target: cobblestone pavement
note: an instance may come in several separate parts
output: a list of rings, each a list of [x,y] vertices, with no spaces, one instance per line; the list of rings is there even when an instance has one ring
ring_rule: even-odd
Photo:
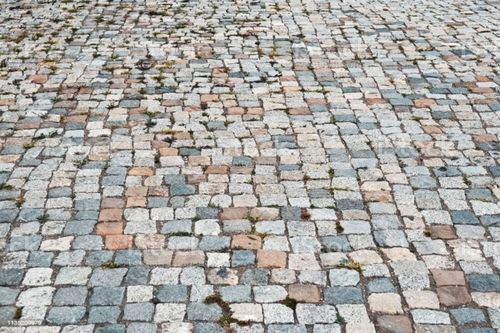
[[[492,1],[274,0],[124,1],[1,1],[0,7],[0,301],[0,333],[188,333],[412,333],[495,333],[500,327],[500,196],[499,3]]]

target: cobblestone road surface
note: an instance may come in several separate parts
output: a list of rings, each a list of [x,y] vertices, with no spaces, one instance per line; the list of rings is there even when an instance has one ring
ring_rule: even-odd
[[[218,333],[222,332],[255,333],[495,333],[500,326],[500,155],[499,46],[500,4],[495,1],[270,0],[128,1],[3,1],[0,7],[0,332],[5,333]]]

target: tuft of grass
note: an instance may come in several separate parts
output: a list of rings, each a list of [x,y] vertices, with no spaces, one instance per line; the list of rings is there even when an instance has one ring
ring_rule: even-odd
[[[339,221],[336,221],[336,225],[335,227],[337,234],[339,234],[343,233],[344,229]]]
[[[0,186],[0,190],[13,190],[14,188],[15,187],[9,184],[3,183],[1,183]]]
[[[89,159],[87,155],[86,157],[79,161],[72,162],[74,163],[76,167],[80,168],[86,165],[89,161]]]
[[[192,233],[183,231],[179,231],[177,232],[175,232],[168,235],[172,236],[192,236]]]
[[[331,179],[332,178],[335,176],[335,170],[332,168],[330,168],[328,172]]]
[[[344,318],[338,313],[337,312],[335,323],[341,325],[345,324],[346,322]]]
[[[21,195],[17,197],[15,201],[16,205],[18,208],[22,206],[25,202],[25,200],[24,196]]]
[[[162,131],[162,133],[168,135],[172,135],[176,133],[176,131],[170,128],[164,128]]]
[[[335,186],[330,188],[330,193],[333,194],[336,192],[334,191],[347,191],[347,188],[339,187],[335,187]],[[357,176],[357,180],[360,181],[359,176]]]
[[[259,218],[251,215],[249,214],[244,218],[250,221],[251,223],[255,223],[259,221]]]
[[[426,228],[423,233],[425,233],[423,234],[427,237],[431,237],[432,235],[432,230],[430,228]]]
[[[280,303],[294,310],[295,310],[297,305],[300,302],[295,299],[291,298],[287,296],[284,300],[280,301]]]
[[[111,269],[124,267],[124,265],[123,264],[119,264],[112,261],[113,260],[109,260],[107,261],[102,263],[100,266],[102,269]]]
[[[232,323],[234,319],[229,314],[225,314],[221,316],[218,321],[219,325],[225,328],[229,327],[231,323]]]
[[[306,220],[306,221],[310,219],[311,218],[311,214],[309,212],[307,208],[301,208],[301,218],[302,220]]]
[[[170,60],[166,61],[162,63],[158,66],[161,69],[170,69],[174,67],[176,63],[176,61],[174,60]]]
[[[23,148],[26,149],[30,149],[34,147],[34,144],[32,143],[25,143],[24,145],[23,143]]]
[[[40,223],[44,223],[48,221],[49,219],[49,215],[45,213],[44,214],[38,217],[37,219]]]
[[[158,123],[154,120],[150,119],[148,119],[145,124],[146,127],[149,128],[153,127]]]
[[[208,296],[204,299],[204,303],[207,304],[215,304],[219,305],[225,314],[230,314],[230,308],[228,303],[223,300],[221,295],[217,292],[216,292],[213,294]]]
[[[251,325],[251,321],[250,320],[244,321],[239,320],[232,318],[231,318],[233,322],[240,326],[249,326]]]
[[[218,321],[219,325],[225,328],[225,332],[227,333],[236,332],[232,329],[228,327],[231,325],[231,323],[235,323],[240,326],[247,326],[251,325],[251,321],[241,321],[234,318],[229,314],[225,314],[220,317]]]
[[[269,235],[267,233],[263,233],[259,232],[256,231],[254,226],[252,226],[252,228],[251,233],[256,236],[262,239],[263,239]]]
[[[14,318],[16,320],[22,319],[21,318],[23,314],[23,308],[19,307],[17,307],[15,311]]]
[[[323,253],[337,252],[339,250],[335,247],[330,247],[322,246],[321,251]]]
[[[339,264],[337,267],[340,268],[344,268],[358,271],[360,274],[362,271],[362,267],[360,263],[351,259],[349,259],[349,260]]]
[[[155,166],[158,166],[156,167],[160,166],[160,155],[157,151],[154,156],[154,160]]]

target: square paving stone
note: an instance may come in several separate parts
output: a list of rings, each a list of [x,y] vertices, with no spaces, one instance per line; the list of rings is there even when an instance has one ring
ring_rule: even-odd
[[[79,322],[84,316],[86,312],[86,308],[83,306],[69,306],[65,307],[55,307],[51,308],[48,314],[47,318],[47,322],[58,325],[65,324],[74,324]]]
[[[165,302],[169,303],[174,302],[185,302],[187,299],[188,288],[184,285],[165,285],[158,287],[156,294],[155,295],[156,299],[161,302]]]
[[[186,304],[170,303],[162,303],[156,305],[155,313],[154,318],[154,322],[180,322],[184,319],[186,312]],[[173,333],[177,331],[171,331]]]
[[[459,286],[445,286],[441,287],[438,287],[437,291],[439,299],[441,304],[447,306],[456,306],[469,303],[472,299],[468,291],[465,287]]]
[[[454,224],[479,224],[479,220],[476,216],[472,211],[462,210],[464,211],[451,211],[451,217]]]
[[[137,265],[141,265],[142,263],[142,254],[140,251],[132,250],[120,250],[122,251],[117,251],[115,257],[114,262],[119,265],[124,265],[128,266]]]
[[[80,305],[84,305],[88,292],[87,288],[82,286],[83,287],[64,287],[57,289],[55,294],[53,300],[54,305],[61,306]]]
[[[54,254],[50,252],[31,252],[28,263],[29,267],[50,267]]]
[[[0,305],[7,305],[14,304],[17,297],[20,291],[17,289],[6,287],[0,287]]]
[[[16,317],[16,313],[18,308],[13,306],[0,306],[0,320],[3,322],[7,322],[12,320]]]
[[[114,324],[110,324],[112,325],[107,325],[99,327],[96,328],[95,333],[125,333],[125,327],[124,325]]]
[[[461,333],[496,333],[496,329],[492,328],[483,327],[481,328],[475,328],[465,329],[458,331]]]
[[[487,292],[500,292],[500,276],[493,274],[472,274],[467,276],[468,281],[470,287],[472,291]]]
[[[124,296],[125,288],[121,287],[94,287],[89,301],[90,305],[119,305],[122,303]]]
[[[131,321],[151,321],[154,311],[154,305],[151,303],[128,303],[130,304],[125,304],[124,311],[123,319]]]
[[[121,283],[124,277],[128,270],[124,268],[108,269],[97,268],[94,271],[90,279],[89,284],[92,286],[119,286]]]
[[[113,257],[113,253],[110,251],[89,251],[89,253],[85,259],[85,264],[91,266],[99,266],[106,262],[111,261]]]
[[[409,318],[405,316],[395,315],[382,315],[377,317],[376,326],[377,332],[384,333],[409,333],[413,332],[412,324]]]
[[[330,288],[326,288],[324,291],[324,298],[326,303],[334,305],[341,304],[359,304],[363,303],[363,299],[361,289],[354,287],[334,287]]]
[[[3,286],[12,286],[19,285],[21,282],[23,278],[24,274],[23,270],[19,269],[6,269],[0,268],[0,285]]]
[[[251,301],[251,286],[246,286],[239,285],[235,286],[221,286],[220,291],[221,295],[224,301],[231,303],[247,302]]]
[[[89,314],[89,323],[101,324],[104,323],[116,323],[121,312],[120,307],[116,306],[91,306]]]
[[[379,278],[375,279],[369,280],[367,285],[369,293],[386,293],[395,292],[396,290],[394,285],[390,279],[386,278]]]
[[[82,285],[86,284],[88,280],[88,276],[89,276],[91,272],[91,268],[87,267],[62,267],[56,277],[55,284],[66,285],[66,284],[73,285]]]
[[[240,280],[241,284],[246,285],[267,285],[268,283],[269,275],[269,271],[264,269],[246,269],[242,275]]]
[[[223,333],[224,329],[218,324],[212,323],[197,323],[194,327],[193,333]]]
[[[150,270],[148,267],[142,266],[133,266],[129,268],[124,280],[124,283],[128,285],[137,285],[146,284],[148,280]]]
[[[245,266],[255,264],[255,255],[253,251],[245,250],[236,250],[238,251],[233,251],[231,259],[232,265],[234,267]]]
[[[451,313],[453,318],[457,321],[459,325],[464,325],[474,323],[480,323],[485,322],[486,319],[484,314],[480,309],[468,308],[460,308],[458,309],[451,309],[450,312]]]
[[[216,304],[192,303],[190,303],[187,308],[187,316],[188,320],[197,321],[217,321],[222,315],[222,311],[220,307]]]
[[[133,322],[128,325],[127,329],[127,333],[156,333],[157,331],[157,327],[155,324],[149,323],[143,323]]]

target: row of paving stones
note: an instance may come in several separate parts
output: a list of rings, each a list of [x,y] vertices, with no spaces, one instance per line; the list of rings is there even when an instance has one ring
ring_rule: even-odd
[[[59,3],[3,2],[0,11],[0,333],[152,332],[173,333],[369,333],[493,333],[500,328],[500,172],[498,67],[497,5],[483,1],[441,2],[329,1],[316,0],[259,2],[255,1],[91,1],[84,3],[67,0]]]

